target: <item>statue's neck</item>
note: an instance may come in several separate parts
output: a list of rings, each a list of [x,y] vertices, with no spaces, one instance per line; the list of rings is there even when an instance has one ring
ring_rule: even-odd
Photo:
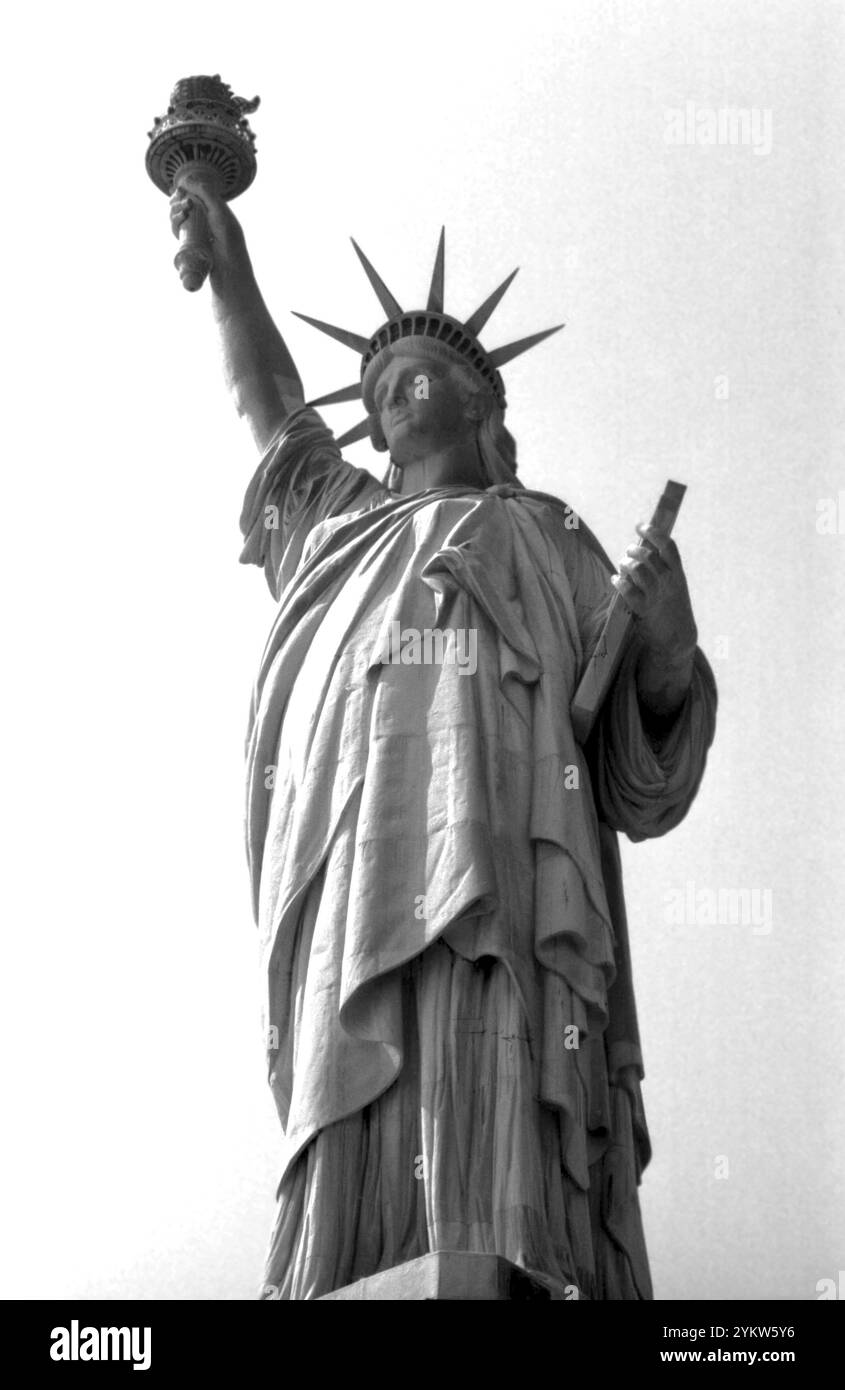
[[[483,467],[477,445],[473,440],[472,444],[463,443],[448,446],[431,452],[420,458],[397,465],[401,470],[401,480],[398,490],[401,495],[408,495],[447,486],[463,485],[471,487],[484,488],[486,483]]]

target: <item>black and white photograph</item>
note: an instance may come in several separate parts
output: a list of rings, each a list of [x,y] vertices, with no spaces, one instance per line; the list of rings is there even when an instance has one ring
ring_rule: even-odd
[[[4,232],[3,578],[9,656],[4,689],[2,1310],[25,1363],[184,1373],[194,1353],[174,1338],[186,1303],[197,1304],[209,1369],[234,1338],[298,1333],[297,1316],[235,1303],[540,1301],[562,1303],[554,1330],[578,1353],[657,1373],[671,1362],[811,1365],[845,1296],[845,625],[845,180],[845,4],[840,0],[453,0],[116,6],[53,3],[15,10],[5,25],[9,135]]]

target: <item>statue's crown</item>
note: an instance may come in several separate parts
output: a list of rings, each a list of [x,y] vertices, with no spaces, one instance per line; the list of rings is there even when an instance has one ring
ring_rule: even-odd
[[[394,350],[458,362],[470,369],[484,386],[491,391],[502,410],[506,407],[505,391],[499,368],[563,327],[558,325],[489,352],[477,338],[517,273],[513,271],[464,323],[444,310],[445,228],[441,232],[425,310],[404,311],[354,240],[353,246],[388,319],[370,339],[303,314],[296,316],[362,355],[360,380],[308,403],[317,406],[363,399],[369,415],[373,412],[375,383]],[[369,418],[365,418],[336,441],[342,446],[366,437],[369,431]]]

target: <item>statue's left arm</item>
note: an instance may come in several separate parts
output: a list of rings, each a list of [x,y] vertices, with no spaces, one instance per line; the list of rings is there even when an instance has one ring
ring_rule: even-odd
[[[617,576],[610,576],[600,558],[585,546],[580,546],[574,592],[576,611],[584,614],[585,657],[615,588],[635,615],[634,633],[599,716],[589,745],[599,812],[610,825],[636,841],[666,833],[684,818],[699,788],[715,731],[717,692],[712,670],[700,646],[687,583],[676,544],[650,527],[638,527],[642,542],[630,548]]]
[[[653,526],[638,525],[641,542],[628,548],[627,557],[611,581],[636,619],[635,640],[638,653],[635,678],[644,724],[658,742],[671,730],[692,683],[698,635],[686,578],[677,545]]]

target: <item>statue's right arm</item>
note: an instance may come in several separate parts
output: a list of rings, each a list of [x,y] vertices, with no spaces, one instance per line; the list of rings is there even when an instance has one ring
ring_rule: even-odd
[[[176,236],[194,200],[206,211],[211,236],[214,265],[209,278],[214,316],[220,333],[225,378],[239,414],[246,416],[258,449],[263,454],[290,413],[304,404],[304,391],[295,364],[265,304],[255,278],[242,228],[227,203],[190,175],[185,175],[171,197],[171,225]]]

